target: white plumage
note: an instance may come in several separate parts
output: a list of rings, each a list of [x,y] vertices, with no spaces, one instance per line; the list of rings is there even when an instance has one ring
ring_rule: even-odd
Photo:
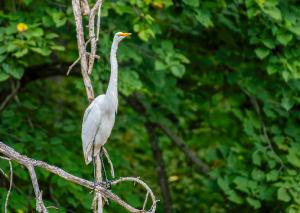
[[[82,143],[84,156],[86,164],[89,164],[92,160],[94,152],[94,157],[99,154],[101,148],[107,141],[110,135],[115,122],[115,116],[117,111],[118,103],[117,78],[118,72],[118,68],[116,54],[119,42],[131,33],[122,33],[120,32],[115,34],[111,49],[110,57],[111,69],[111,73],[108,87],[106,93],[98,96],[99,97],[95,98],[85,111],[83,119],[82,128]],[[94,142],[94,148],[92,147]]]

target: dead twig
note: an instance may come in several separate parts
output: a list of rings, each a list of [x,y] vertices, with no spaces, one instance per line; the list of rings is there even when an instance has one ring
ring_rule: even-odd
[[[138,177],[122,177],[118,179],[111,182],[111,185],[115,185],[121,182],[132,182],[137,183],[143,186],[149,194],[152,200],[152,205],[150,209],[151,210],[146,211],[146,212],[153,213],[155,212],[158,200],[157,201],[152,191],[149,186],[145,183]],[[144,210],[139,210],[139,212],[145,212]]]
[[[147,192],[144,202],[142,209],[143,210],[145,210],[147,203],[149,195],[149,192]]]
[[[46,213],[48,213],[48,211],[44,204],[42,197],[42,193],[39,188],[39,186],[36,175],[33,165],[29,164],[28,166],[27,164],[27,168],[29,172],[32,182],[32,183],[34,190],[36,198],[36,208],[37,212]]]
[[[10,182],[9,189],[6,196],[5,203],[5,208],[4,206],[5,213],[8,213],[7,208],[10,194],[12,189],[13,181],[13,169],[11,160],[9,158],[8,163],[9,161],[10,171]]]
[[[253,96],[247,91],[244,89],[242,89],[245,94],[250,98],[250,101],[259,119],[261,126],[261,130],[264,138],[268,145],[268,147],[274,155],[277,160],[278,161],[280,165],[280,169],[278,170],[281,170],[286,167],[283,161],[280,157],[275,151],[272,144],[270,137],[269,138],[267,127],[263,119],[259,105],[257,99]]]
[[[103,146],[103,150],[105,157],[106,157],[108,162],[110,166],[110,169],[112,178],[115,178],[115,174],[113,164],[107,151]]]
[[[18,91],[20,87],[20,83],[18,80],[16,83],[16,87],[12,81],[12,83],[11,88],[12,86],[11,92],[4,100],[1,104],[0,107],[0,112],[3,111],[3,110],[10,101],[14,98]]]
[[[84,33],[82,23],[82,18],[80,5],[80,1],[78,0],[72,0],[72,4],[75,22],[76,27],[77,37],[78,48],[81,65],[81,72],[83,77],[83,81],[86,89],[87,95],[89,102],[93,101],[94,97],[94,94],[92,85],[90,79],[88,75],[88,66],[87,61],[86,46],[84,38]]]
[[[101,10],[102,2],[102,0],[97,0],[90,12],[88,28],[89,30],[89,39],[91,39],[91,54],[89,55],[88,66],[88,74],[91,74],[94,64],[95,59],[94,55],[96,55],[97,46],[97,42],[99,38],[100,24],[100,20],[98,21],[99,17],[97,20],[97,37],[96,39],[95,30],[95,18],[97,11],[101,14],[99,11]]]
[[[70,72],[79,61],[80,61],[81,57],[80,55],[75,61],[75,62],[72,63],[69,67],[66,75],[68,76]],[[85,51],[86,49],[88,44],[91,40],[90,38],[85,44]],[[99,56],[95,55],[95,59],[96,57],[97,59],[100,58]],[[91,54],[86,52],[87,56],[88,55]]]
[[[81,0],[80,4],[81,3],[82,14],[86,16],[89,15],[90,11],[90,8],[87,0]]]
[[[60,168],[46,163],[42,161],[32,159],[17,152],[13,149],[0,141],[0,153],[4,155],[8,158],[17,162],[22,165],[26,166],[27,168],[31,166],[33,167],[38,167],[48,171],[68,181],[85,187],[89,189],[94,189],[98,193],[105,197],[114,201],[126,209],[130,212],[151,212],[151,213],[155,212],[157,199],[156,200],[154,195],[149,186],[138,178],[130,177],[124,177],[114,181],[110,184],[115,185],[124,181],[133,181],[141,185],[148,191],[153,202],[151,209],[147,211],[138,209],[133,207],[124,201],[115,194],[109,190],[104,187],[105,183],[101,183],[94,186],[94,183],[90,181],[84,179],[71,174],[65,171]],[[12,166],[11,169],[12,172]]]

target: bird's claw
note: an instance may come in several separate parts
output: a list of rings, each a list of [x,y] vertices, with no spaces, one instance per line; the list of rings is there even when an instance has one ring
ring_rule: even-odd
[[[106,180],[108,181],[105,181],[98,183],[95,182],[94,185],[94,189],[98,186],[100,186],[106,189],[111,189],[112,183],[111,185],[112,181],[110,180]]]

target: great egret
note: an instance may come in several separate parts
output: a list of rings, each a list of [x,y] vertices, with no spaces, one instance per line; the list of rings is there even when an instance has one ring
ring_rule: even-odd
[[[121,41],[132,33],[125,33],[119,32],[115,34],[111,48],[110,56],[111,72],[108,87],[105,94],[100,95],[92,101],[92,102],[85,111],[83,119],[82,128],[82,139],[83,151],[86,165],[92,161],[94,157],[98,155],[101,150],[101,148],[107,141],[110,135],[115,122],[115,115],[117,111],[118,105],[118,92],[117,88],[118,68],[117,58],[116,55],[119,43]]]

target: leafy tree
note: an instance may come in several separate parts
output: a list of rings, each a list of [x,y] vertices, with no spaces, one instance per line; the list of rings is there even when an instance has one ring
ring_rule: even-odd
[[[155,188],[156,195],[160,193],[146,125],[158,123],[168,127],[184,139],[188,147],[196,152],[197,156],[209,166],[209,176],[197,171],[195,167],[159,128],[154,128],[165,163],[172,200],[173,212],[300,212],[300,189],[298,172],[300,165],[299,102],[300,78],[299,65],[300,7],[298,1],[268,0],[145,0],[107,1],[103,4],[100,58],[92,75],[95,92],[104,92],[109,74],[108,56],[113,33],[119,31],[135,32],[132,38],[123,43],[119,50],[120,72],[120,106],[115,128],[107,146],[116,168],[117,176],[132,174],[141,177]],[[82,114],[87,104],[82,81],[74,70],[69,77],[64,76],[68,67],[77,57],[77,50],[73,17],[70,2],[65,0],[47,1],[0,1],[0,40],[2,44],[0,48],[0,110],[0,139],[26,155],[52,163],[82,177],[92,178],[92,168],[84,165],[81,148],[80,133]],[[59,206],[58,210],[50,209],[51,212],[86,212],[90,209],[91,197],[82,188],[66,182],[43,171],[37,171],[48,206]],[[15,163],[14,168],[15,177],[10,206],[16,212],[34,212],[33,194],[27,173]],[[114,190],[134,205],[142,205],[142,197],[128,191],[133,185],[122,185]],[[0,203],[4,205],[8,182],[1,175],[0,188]],[[112,203],[105,210],[112,213],[125,211]],[[6,98],[16,89],[18,94],[7,103]],[[2,159],[0,168],[6,172],[10,168]],[[163,199],[157,212],[163,212]],[[140,111],[137,103],[142,104],[144,110]]]

